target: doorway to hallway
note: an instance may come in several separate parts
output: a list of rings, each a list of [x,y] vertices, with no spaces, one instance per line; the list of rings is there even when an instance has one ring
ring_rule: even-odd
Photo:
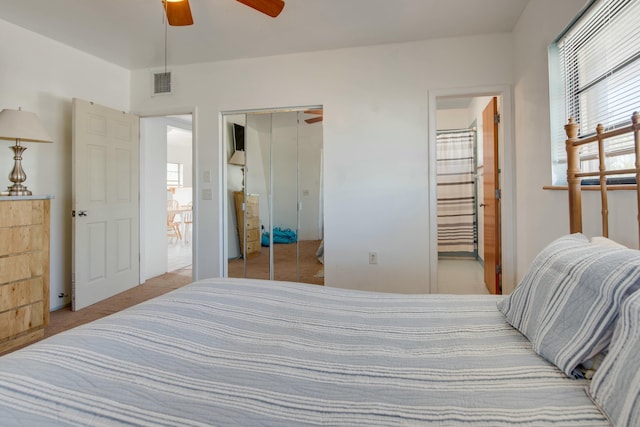
[[[193,246],[195,225],[193,220],[194,208],[193,136],[191,114],[141,117],[141,144],[144,156],[141,201],[144,207],[143,238],[144,248],[143,257],[144,273],[142,278],[147,279],[192,265],[194,254]]]
[[[431,215],[430,226],[432,235],[439,237],[430,243],[431,293],[460,293],[455,289],[465,289],[465,284],[452,285],[450,264],[454,261],[471,261],[463,265],[476,264],[474,270],[481,269],[487,276],[481,280],[486,289],[481,292],[501,293],[506,283],[506,294],[514,288],[514,265],[515,259],[513,235],[514,220],[513,211],[513,151],[511,147],[511,101],[509,88],[499,87],[475,91],[457,90],[433,91],[430,95],[430,211]],[[438,142],[441,135],[452,142],[450,158],[443,158]],[[495,111],[501,113],[486,119],[483,114],[488,105],[495,105]],[[464,136],[459,141],[450,136],[458,133]],[[441,163],[449,163],[453,168],[442,167]],[[505,193],[508,197],[508,203],[502,203]],[[462,279],[472,284],[475,279]],[[491,169],[494,173],[489,173],[484,169]]]

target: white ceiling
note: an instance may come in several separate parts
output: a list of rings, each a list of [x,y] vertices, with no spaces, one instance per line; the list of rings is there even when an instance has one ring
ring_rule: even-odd
[[[360,46],[511,31],[529,0],[285,0],[285,8],[279,17],[272,19],[234,0],[189,0],[195,23],[192,27],[168,27],[168,65],[175,65]],[[161,0],[0,0],[0,18],[129,69],[152,68],[164,65],[164,13]]]

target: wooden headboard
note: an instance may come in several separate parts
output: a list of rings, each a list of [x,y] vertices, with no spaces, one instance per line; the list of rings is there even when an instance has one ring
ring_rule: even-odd
[[[567,160],[567,176],[569,196],[570,228],[570,233],[582,232],[582,221],[581,182],[584,177],[599,177],[599,190],[601,194],[602,220],[602,235],[608,238],[608,199],[607,190],[613,186],[607,184],[607,177],[612,175],[635,174],[636,183],[640,183],[640,112],[633,112],[630,125],[605,132],[602,125],[597,126],[595,135],[582,138],[578,136],[579,125],[571,117],[565,128],[567,136],[566,144]],[[604,144],[607,139],[621,135],[633,132],[635,160],[635,168],[620,170],[607,170],[605,165]],[[580,172],[580,146],[598,143],[598,152],[599,172]],[[636,190],[638,208],[636,212],[640,213],[640,185],[631,186]],[[640,215],[638,217],[639,240],[640,242]]]

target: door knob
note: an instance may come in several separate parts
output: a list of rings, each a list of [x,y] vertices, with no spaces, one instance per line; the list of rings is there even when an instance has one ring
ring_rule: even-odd
[[[83,210],[82,210],[78,212],[78,216],[82,217],[86,217],[88,214],[88,212]]]
[[[480,206],[478,207],[484,207],[487,205],[483,203],[482,203],[478,205]]]

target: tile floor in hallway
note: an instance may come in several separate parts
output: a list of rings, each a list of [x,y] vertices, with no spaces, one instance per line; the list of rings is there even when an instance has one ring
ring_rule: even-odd
[[[185,240],[181,240],[174,237],[168,239],[168,260],[167,271],[170,272],[192,265],[192,249],[191,238],[187,243]]]
[[[483,266],[476,260],[447,259],[438,261],[438,285],[439,293],[444,294],[487,294],[489,293],[484,283],[484,273]]]

